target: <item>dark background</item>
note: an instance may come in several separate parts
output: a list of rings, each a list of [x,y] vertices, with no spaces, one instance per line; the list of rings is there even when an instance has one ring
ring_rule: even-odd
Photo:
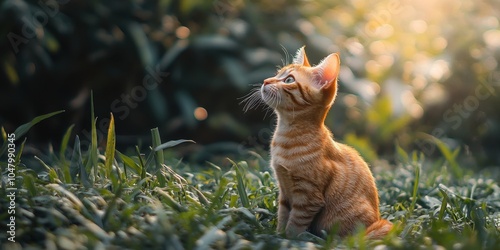
[[[428,139],[430,134],[446,143],[452,149],[461,148],[459,159],[469,168],[496,166],[500,165],[500,72],[498,64],[500,56],[499,5],[497,1],[394,1],[265,1],[222,0],[208,1],[97,1],[63,0],[58,1],[2,0],[0,7],[0,123],[8,133],[39,115],[59,110],[67,111],[35,126],[27,136],[32,149],[46,150],[49,143],[56,148],[67,128],[75,123],[74,132],[84,141],[90,139],[90,93],[92,89],[100,137],[103,142],[110,111],[115,115],[118,148],[124,149],[139,143],[147,145],[151,128],[159,127],[164,141],[179,139],[194,139],[198,144],[180,151],[183,156],[204,159],[213,154],[241,154],[247,148],[265,150],[272,130],[274,116],[264,109],[251,110],[245,114],[239,103],[252,87],[276,72],[276,67],[285,64],[300,46],[305,45],[310,61],[316,63],[331,52],[340,52],[342,65],[338,98],[327,120],[337,139],[353,146],[371,163],[383,159],[392,161],[396,144],[407,150],[418,150],[430,157],[440,157],[441,153]],[[209,113],[205,120],[194,115],[198,106]]]

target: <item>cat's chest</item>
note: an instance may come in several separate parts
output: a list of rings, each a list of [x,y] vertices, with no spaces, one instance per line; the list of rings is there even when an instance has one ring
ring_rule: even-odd
[[[320,146],[315,144],[313,141],[309,141],[309,143],[302,141],[295,140],[284,141],[282,140],[277,142],[273,141],[270,150],[271,160],[274,165],[279,165],[283,166],[289,170],[294,171],[299,170],[296,168],[305,168],[312,164],[313,162],[317,163],[322,157],[322,150]]]
[[[294,163],[292,159],[289,156],[288,148],[288,150],[278,146],[273,146],[270,148],[270,152],[272,164],[277,172],[281,172],[285,173],[287,172],[289,168],[293,168]],[[281,167],[276,167],[279,166]]]
[[[293,186],[293,182],[294,182],[290,169],[282,165],[277,164],[273,164],[273,166],[277,180],[284,195],[286,195],[286,191],[282,189],[287,189]]]

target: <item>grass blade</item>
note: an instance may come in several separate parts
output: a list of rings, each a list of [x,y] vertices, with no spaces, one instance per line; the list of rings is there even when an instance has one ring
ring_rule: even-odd
[[[23,178],[24,179],[23,182],[24,186],[30,195],[30,197],[36,197],[38,194],[37,189],[35,186],[35,178],[31,175],[30,174],[26,174]]]
[[[439,221],[441,221],[443,220],[447,205],[448,197],[447,193],[444,190],[440,189],[439,190],[442,195],[443,195],[443,199],[439,213],[438,217]]]
[[[453,177],[458,178],[462,178],[464,173],[463,172],[456,160],[456,157],[459,155],[460,149],[459,147],[453,151],[441,140],[431,135],[427,134],[421,134],[421,136],[428,140],[432,141],[436,145],[443,155],[445,159],[446,159],[450,166]]]
[[[65,110],[62,110],[58,111],[35,117],[33,120],[27,123],[20,126],[16,129],[14,133],[16,134],[16,140],[26,134],[33,126],[42,121],[58,114],[65,112]]]
[[[51,189],[52,189],[63,196],[69,199],[69,200],[74,206],[78,211],[82,211],[84,208],[84,206],[81,200],[74,194],[70,191],[66,189],[62,186],[58,184],[53,183],[46,186]]]
[[[151,128],[152,142],[153,146],[152,144],[153,149],[154,149],[158,148],[161,144],[161,140],[158,128],[153,128],[152,130]],[[164,159],[164,155],[162,150],[157,150],[154,154],[154,155],[156,170],[161,169],[161,164],[163,163]]]
[[[3,141],[4,142],[8,141],[7,140],[7,134],[4,127],[2,125],[1,129],[1,133]]]
[[[168,148],[173,147],[182,143],[183,143],[187,142],[196,143],[195,141],[191,140],[180,139],[178,140],[173,140],[162,144],[154,148],[155,151],[159,151]]]
[[[83,165],[81,153],[80,140],[78,136],[78,134],[75,138],[75,140],[72,157],[71,158],[70,172],[70,176],[73,182],[76,182],[76,178],[79,173],[80,179],[80,183],[84,185],[83,186],[87,188],[91,187],[89,180],[88,174],[85,169]]]
[[[87,164],[84,169],[88,170],[90,174],[91,173],[93,168],[93,178],[89,178],[89,180],[92,184],[95,181],[98,175],[98,170],[97,145],[97,133],[96,126],[97,120],[95,117],[93,99],[93,93],[91,90],[91,140],[91,144],[89,148],[89,154]]]
[[[21,159],[22,151],[23,153],[24,148],[27,138],[24,138],[24,139],[20,146],[14,161],[17,166],[20,163]]]
[[[116,207],[117,199],[121,197],[123,189],[123,187],[121,184],[117,189],[115,196],[113,197],[111,201],[108,205],[102,219],[104,225],[107,225],[107,223],[109,219],[112,212],[117,210]]]
[[[132,169],[138,174],[140,175],[141,173],[141,167],[130,157],[122,153],[117,150],[116,151],[116,152],[124,164],[125,167],[128,167]]]
[[[463,176],[463,171],[460,167],[456,160],[456,158],[458,155],[460,151],[459,147],[457,148],[452,152],[448,146],[443,142],[437,138],[435,138],[435,140],[436,144],[443,155],[450,165],[452,172],[453,176],[456,178],[462,178]]]
[[[16,140],[17,141],[18,140],[30,130],[33,126],[42,121],[58,114],[59,114],[66,111],[63,110],[59,110],[61,111],[58,111],[39,116],[35,117],[33,120],[18,127],[14,132]],[[7,141],[5,141],[0,149],[0,157],[4,154],[7,149]]]
[[[246,186],[244,182],[244,172],[241,170],[239,165],[233,161],[229,159],[228,159],[233,165],[235,169],[236,173],[237,183],[237,188],[240,200],[242,204],[242,206],[247,208],[251,205],[250,204],[246,190]]]
[[[171,196],[160,188],[155,186],[154,191],[161,195],[164,199],[167,205],[175,210],[175,211],[180,212],[185,212],[188,210],[179,203]]]
[[[61,144],[59,154],[59,158],[63,161],[65,161],[65,154],[67,147],[68,146],[70,137],[73,129],[75,125],[73,123],[66,131],[61,142]]]
[[[51,167],[47,164],[40,158],[38,156],[34,156],[34,157],[45,169],[48,173],[49,178],[50,182],[55,182],[60,180],[60,178],[57,172],[54,168]]]
[[[399,157],[401,162],[406,164],[407,163],[409,162],[409,158],[408,154],[405,150],[400,147],[399,143],[396,143],[396,150],[398,157]]]
[[[415,177],[413,189],[412,194],[412,199],[411,204],[409,209],[408,218],[410,218],[415,208],[416,203],[417,199],[418,190],[420,178],[420,167],[418,163],[417,165],[415,161],[414,163],[415,169]]]
[[[141,180],[145,178],[146,176],[146,166],[144,162],[140,153],[140,151],[137,145],[136,147],[136,151],[139,159],[140,165],[140,169],[141,167],[139,174],[140,172]]]
[[[111,112],[111,117],[110,119],[107,138],[107,142],[105,154],[105,165],[106,177],[110,177],[112,174],[112,169],[115,156],[116,139],[115,134],[114,117],[112,113]]]
[[[60,168],[62,172],[64,180],[64,183],[73,183],[75,178],[72,178],[71,173],[71,167],[70,163],[67,162],[65,154],[71,133],[74,126],[74,124],[73,123],[66,131],[63,137],[61,144],[59,153],[60,163]]]

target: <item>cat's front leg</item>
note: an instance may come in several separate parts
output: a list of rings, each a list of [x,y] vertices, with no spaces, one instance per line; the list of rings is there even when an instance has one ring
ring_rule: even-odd
[[[304,193],[294,194],[294,203],[292,204],[290,213],[287,225],[285,230],[287,238],[293,238],[297,237],[300,233],[304,232],[310,227],[312,222],[314,218],[318,213],[324,206],[325,204],[323,196],[318,193],[310,193],[302,192]]]
[[[278,219],[277,232],[280,233],[284,233],[285,231],[286,226],[288,222],[290,213],[290,206],[288,201],[280,194],[278,199],[279,203],[278,210]]]

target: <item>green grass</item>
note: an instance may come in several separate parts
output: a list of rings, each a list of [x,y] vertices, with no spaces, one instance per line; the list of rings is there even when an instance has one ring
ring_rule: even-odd
[[[102,148],[97,147],[97,138],[93,136],[89,150],[82,150],[77,136],[72,147],[68,145],[72,127],[66,132],[59,152],[50,152],[36,159],[45,169],[36,173],[22,154],[25,141],[20,142],[21,135],[17,136],[16,159],[16,243],[8,243],[6,233],[0,233],[2,249],[46,249],[56,247],[60,249],[89,249],[100,248],[123,249],[283,249],[297,248],[318,249],[343,248],[372,249],[500,249],[500,189],[497,182],[487,176],[466,171],[467,166],[459,166],[453,153],[442,144],[440,150],[447,153],[442,160],[429,161],[415,152],[409,155],[398,146],[399,163],[384,170],[375,171],[380,194],[382,216],[392,221],[396,226],[392,233],[383,240],[365,242],[361,228],[359,233],[344,239],[332,235],[324,239],[303,233],[300,239],[291,240],[275,234],[278,189],[267,163],[255,153],[240,161],[227,160],[233,167],[225,168],[209,162],[202,165],[192,165],[171,158],[164,152],[181,143],[193,143],[187,139],[162,143],[157,129],[151,130],[153,145],[145,149],[136,148],[128,153],[118,152],[115,148],[114,121],[111,117],[106,146]],[[6,183],[4,178],[0,192],[0,220],[2,229],[9,221]],[[3,153],[0,164],[2,175],[6,176],[7,156]],[[94,136],[96,118],[92,117],[92,133]],[[7,141],[6,132],[3,133],[4,146]]]

